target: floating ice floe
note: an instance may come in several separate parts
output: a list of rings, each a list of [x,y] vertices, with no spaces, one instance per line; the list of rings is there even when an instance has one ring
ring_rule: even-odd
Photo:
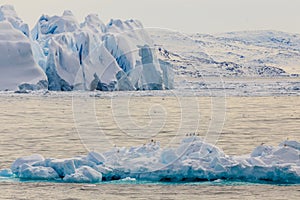
[[[255,148],[251,154],[239,156],[229,156],[216,146],[206,143],[200,137],[188,137],[183,139],[180,145],[176,148],[161,148],[159,143],[151,143],[140,146],[128,148],[114,148],[109,151],[101,153],[95,152],[89,152],[87,156],[82,156],[66,159],[55,159],[51,158],[47,159],[40,155],[35,155],[19,158],[12,164],[11,169],[5,169],[0,171],[0,176],[7,177],[15,177],[27,180],[53,180],[66,182],[87,183],[97,183],[102,181],[121,180],[165,181],[175,182],[188,181],[213,181],[218,179],[244,181],[253,182],[266,181],[273,183],[300,183],[300,143],[293,141],[286,141],[282,143],[277,147],[262,145]]]

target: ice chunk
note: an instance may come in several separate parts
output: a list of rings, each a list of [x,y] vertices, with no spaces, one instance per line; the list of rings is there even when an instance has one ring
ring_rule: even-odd
[[[38,154],[34,154],[36,155],[27,156],[19,158],[13,162],[12,167],[11,165],[11,169],[13,173],[18,175],[19,174],[19,170],[22,165],[25,164],[32,164],[36,162],[44,161],[44,157]]]
[[[92,168],[88,166],[84,166],[77,169],[76,169],[75,173],[65,176],[63,180],[66,182],[79,183],[94,183],[101,182],[102,180],[102,174],[99,172],[98,172]]]
[[[11,169],[4,169],[0,170],[0,177],[13,177],[14,175]]]
[[[46,166],[53,168],[57,173],[60,177],[66,177],[64,176],[69,175],[75,173],[75,167],[74,160],[70,159],[65,159],[67,160],[61,159],[55,159],[51,160],[46,160]]]
[[[21,91],[32,91],[45,89],[46,91],[48,88],[48,82],[45,80],[41,80],[43,81],[39,81],[37,84],[33,84],[25,83],[18,86],[20,92]]]
[[[121,180],[122,181],[131,182],[135,182],[137,180],[135,178],[127,177]]]
[[[97,164],[95,165],[103,164],[105,162],[105,158],[100,153],[94,152],[89,152],[88,157],[87,155],[87,160],[93,162]]]
[[[59,178],[59,176],[55,170],[53,168],[40,166],[36,167],[32,166],[28,164],[23,164],[20,169],[19,176],[19,178],[23,179],[34,180],[54,180]]]

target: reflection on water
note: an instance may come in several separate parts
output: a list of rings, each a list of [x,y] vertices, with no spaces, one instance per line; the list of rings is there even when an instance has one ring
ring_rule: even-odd
[[[188,97],[181,99],[174,97],[132,97],[129,102],[122,96],[114,99],[104,98],[93,98],[73,99],[76,104],[74,115],[71,97],[53,96],[46,96],[42,97],[34,96],[19,95],[15,97],[0,96],[0,168],[8,167],[18,157],[38,153],[48,157],[63,158],[86,154],[87,150],[99,146],[104,150],[110,148],[115,145],[120,146],[126,146],[139,145],[147,142],[152,139],[160,141],[162,146],[172,146],[177,144],[186,133],[195,132],[203,137],[207,136],[210,124],[214,120],[212,99],[208,97]],[[227,153],[233,155],[250,153],[254,147],[262,143],[276,145],[286,139],[300,140],[300,96],[289,97],[226,97],[226,113],[225,122],[220,136],[216,144]],[[172,199],[185,197],[196,198],[218,199],[222,196],[229,198],[251,197],[257,195],[281,199],[286,195],[291,199],[300,194],[298,186],[287,187],[271,186],[266,185],[262,186],[193,186],[117,185],[103,185],[91,186],[48,183],[1,183],[1,198],[26,197],[37,198],[40,194],[48,198],[63,198],[66,190],[74,198],[92,199],[95,195],[122,199],[126,199],[137,196],[147,199],[160,199],[160,195],[164,194]],[[78,111],[88,113],[94,113],[94,115],[78,115]],[[261,194],[265,190],[271,190],[271,193]],[[89,101],[93,103],[93,107],[89,106]],[[16,184],[21,190],[16,191]],[[100,142],[103,137],[105,142]],[[122,195],[115,197],[117,193]],[[124,107],[124,102],[128,103]]]

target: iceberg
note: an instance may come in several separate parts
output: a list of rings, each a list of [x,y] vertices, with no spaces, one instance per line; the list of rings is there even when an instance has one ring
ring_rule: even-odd
[[[9,178],[13,177],[14,175],[11,170],[12,169],[3,169],[1,170],[0,171],[0,177],[4,177]]]
[[[85,182],[83,183],[96,183],[102,181],[102,174],[99,172],[88,166],[84,166],[77,169],[76,170],[74,174],[67,175],[62,179],[66,182],[79,183]]]
[[[89,152],[87,156],[79,156],[74,158],[64,159],[45,159],[40,155],[29,156],[17,159],[11,166],[11,173],[8,169],[0,171],[0,176],[16,177],[21,179],[32,180],[56,180],[65,182],[86,183],[98,183],[102,181],[121,180],[170,181],[170,182],[195,181],[212,181],[220,179],[224,180],[254,182],[260,182],[298,184],[300,183],[300,161],[299,157],[300,153],[299,147],[300,143],[295,141],[286,141],[276,147],[261,145],[255,148],[251,154],[238,156],[230,156],[225,154],[222,150],[215,146],[207,143],[201,138],[196,136],[183,138],[181,144],[176,148],[162,148],[158,142],[153,142],[139,146],[127,148],[119,148],[115,147],[108,151],[102,153],[94,152]]]
[[[86,90],[99,90],[103,91],[126,90],[150,90],[173,89],[168,85],[163,85],[171,81],[168,75],[169,70],[164,69],[166,65],[162,66],[156,57],[153,48],[153,44],[150,38],[140,22],[136,20],[129,20],[125,21],[117,20],[113,20],[106,26],[95,13],[88,15],[82,23],[79,23],[71,11],[64,11],[63,16],[54,16],[42,15],[31,32],[28,25],[21,20],[12,6],[6,5],[0,7],[0,45],[1,56],[0,73],[1,75],[0,90],[19,90],[23,91],[32,90],[47,89],[57,91]],[[173,67],[167,64],[168,68]]]
[[[19,172],[20,175],[19,176],[20,179],[33,180],[55,180],[59,178],[59,177],[56,171],[52,168],[40,166],[37,167],[26,164],[23,164]]]
[[[15,174],[18,174],[20,170],[20,167],[25,164],[27,165],[42,161],[44,161],[44,157],[40,155],[34,154],[36,155],[27,156],[20,158],[19,158],[16,160],[14,162],[11,167],[11,171]]]
[[[92,90],[97,89],[100,81],[104,85],[108,85],[113,82],[117,82],[116,75],[120,69],[110,54],[101,43],[100,38],[96,29],[99,28],[101,23],[96,16],[89,15],[84,23],[80,26],[71,11],[65,11],[61,17],[57,16],[51,17],[44,15],[40,18],[32,33],[33,40],[40,44],[46,57],[47,56],[44,68],[48,78],[49,84],[49,90],[68,91],[75,89],[86,90]]]
[[[49,83],[49,90],[63,91],[78,90],[92,90],[111,91],[118,90],[163,89],[163,74],[161,70],[159,61],[156,59],[150,46],[153,46],[152,42],[140,22],[132,20],[123,22],[120,20],[113,20],[106,26],[96,14],[91,14],[86,17],[84,22],[79,24],[71,11],[65,11],[62,16],[50,16],[44,15],[40,18],[32,32],[32,40],[40,45],[40,49],[34,47],[37,62],[41,65],[47,75]],[[43,55],[39,52],[42,48]],[[164,70],[165,74],[170,71]],[[166,89],[170,88],[168,84]]]

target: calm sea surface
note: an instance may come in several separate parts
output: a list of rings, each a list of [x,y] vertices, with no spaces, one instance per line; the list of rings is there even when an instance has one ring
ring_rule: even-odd
[[[114,146],[127,147],[147,143],[152,139],[160,142],[162,147],[175,147],[187,133],[194,132],[214,143],[230,155],[238,155],[250,153],[254,148],[262,143],[270,145],[277,145],[284,140],[291,139],[300,141],[300,96],[266,97],[231,97],[215,99],[208,97],[188,97],[166,96],[120,97],[109,98],[54,95],[0,95],[0,168],[7,168],[18,157],[34,154],[41,154],[46,157],[64,158],[87,154],[88,150],[94,149],[100,151],[108,150]],[[184,184],[130,183],[126,182],[108,183],[95,185],[36,182],[21,182],[10,180],[0,180],[0,199],[184,199],[300,199],[300,185],[286,186],[255,184],[231,183],[202,183]],[[218,130],[222,130],[220,135],[217,134]]]

